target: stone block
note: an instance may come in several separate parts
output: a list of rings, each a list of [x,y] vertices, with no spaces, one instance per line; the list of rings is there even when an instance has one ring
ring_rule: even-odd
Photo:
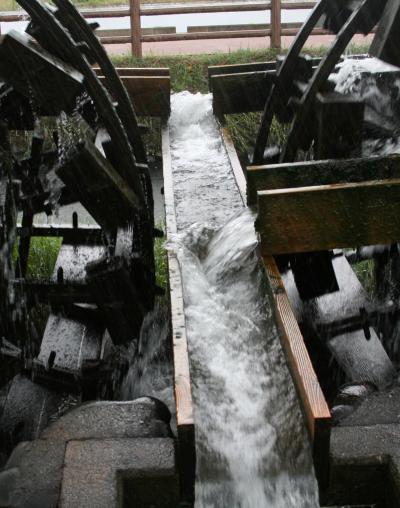
[[[173,438],[140,438],[138,439],[115,439],[71,441],[67,445],[61,495],[61,508],[74,508],[78,507],[93,508],[108,508],[126,506],[132,506],[139,508],[161,507],[166,508],[176,508],[179,503],[179,487],[175,461],[175,450]]]
[[[115,402],[101,401],[84,404],[68,412],[44,431],[41,437],[43,439],[69,441],[69,440],[125,438],[171,437],[171,432],[169,424],[170,418],[169,410],[161,401],[148,397],[143,397],[133,401]]]
[[[65,450],[65,443],[50,443],[41,439],[31,442],[23,442],[16,447],[7,463],[5,470],[0,473],[0,506],[6,506],[10,508],[56,508],[58,504]]]

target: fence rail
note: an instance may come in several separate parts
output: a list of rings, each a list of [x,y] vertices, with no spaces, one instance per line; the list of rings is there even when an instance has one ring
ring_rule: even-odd
[[[132,54],[138,57],[142,57],[142,43],[149,42],[176,41],[250,37],[270,37],[272,47],[281,48],[281,36],[295,36],[302,24],[292,24],[289,28],[282,23],[281,14],[283,10],[291,10],[312,9],[317,2],[313,1],[305,2],[273,0],[266,2],[245,2],[193,3],[165,5],[167,4],[140,5],[140,0],[129,0],[129,5],[125,8],[84,9],[80,11],[86,19],[101,18],[113,18],[130,17],[130,33],[126,35],[110,35],[100,36],[103,44],[118,44],[131,43]],[[240,29],[220,30],[190,31],[186,33],[163,33],[148,34],[144,33],[141,27],[141,16],[148,16],[210,13],[233,12],[244,12],[247,11],[271,11],[271,23],[262,29],[253,29],[241,26]],[[22,14],[2,12],[0,16],[0,22],[13,22],[29,20],[29,16],[22,12]],[[312,34],[317,35],[328,33],[320,28],[316,28]]]

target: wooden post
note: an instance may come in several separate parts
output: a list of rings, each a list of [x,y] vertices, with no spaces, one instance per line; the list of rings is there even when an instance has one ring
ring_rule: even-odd
[[[271,47],[281,49],[281,0],[271,0]]]
[[[141,27],[140,4],[140,0],[129,0],[130,6],[131,33],[131,39],[132,55],[141,59],[142,55],[141,34]]]

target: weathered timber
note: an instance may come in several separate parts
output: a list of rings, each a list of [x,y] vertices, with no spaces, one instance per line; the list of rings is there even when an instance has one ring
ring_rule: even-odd
[[[320,486],[326,486],[328,475],[329,440],[330,436],[331,416],[327,403],[321,389],[295,316],[292,309],[276,263],[273,257],[265,256],[264,261],[267,276],[272,293],[276,316],[280,333],[281,342],[286,354],[294,381],[301,398],[308,429],[312,443],[314,463]]]
[[[135,77],[144,76],[170,76],[170,68],[163,68],[133,67],[116,67],[115,69],[120,77],[127,77],[131,76]],[[94,67],[94,70],[98,76],[104,76],[103,71],[98,67]]]
[[[134,192],[116,171],[112,165],[102,155],[91,142],[87,141],[70,155],[64,163],[56,169],[56,173],[61,179],[74,193],[89,212],[103,228],[113,231],[119,226],[128,222],[132,217],[138,205],[137,197]]]
[[[187,338],[181,272],[179,262],[175,253],[168,249],[167,253],[169,276],[169,284],[171,307],[171,319],[174,369],[174,383],[178,437],[179,470],[181,481],[181,498],[193,503],[196,464],[194,414]],[[168,127],[164,126],[162,130],[162,144],[165,206],[167,237],[176,234],[177,230],[173,186],[169,133]]]
[[[329,77],[336,64],[353,37],[363,24],[368,17],[374,0],[363,0],[354,7],[354,9],[339,31],[337,37],[315,71],[306,89],[301,98],[300,102],[293,119],[281,158],[281,162],[286,162],[295,160],[299,148],[306,149],[302,141],[304,138],[304,131],[308,129],[308,124],[311,112],[315,102],[315,97]],[[325,7],[330,5],[330,2],[325,3]],[[325,2],[320,1],[318,5],[322,5]],[[282,85],[286,84],[283,80]]]
[[[38,303],[49,303],[53,305],[67,305],[74,302],[94,304],[96,299],[84,281],[76,281],[62,282],[37,279],[15,279],[13,283],[15,293],[20,293],[20,298],[24,293],[30,301],[32,300]]]
[[[51,379],[51,370],[59,371],[73,378],[77,376],[82,377],[82,369],[85,362],[100,361],[103,335],[104,331],[103,325],[88,318],[79,320],[68,318],[62,315],[51,314],[48,320],[42,342],[40,352],[36,360],[37,365],[42,365],[47,372],[47,377]]]
[[[4,79],[23,95],[29,98],[34,94],[35,100],[41,107],[46,109],[47,114],[57,114],[62,110],[71,110],[75,105],[74,101],[77,94],[82,91],[83,83],[83,76],[73,68],[36,44],[30,36],[13,30],[5,36],[0,45],[0,76]]]
[[[228,127],[222,125],[221,129],[221,133],[224,144],[229,160],[235,179],[235,180],[244,205],[246,202],[246,180],[241,163],[239,159],[231,136]]]
[[[272,85],[275,74],[274,70],[268,71],[260,71],[229,74],[223,74],[211,75],[209,81],[210,89],[213,94],[213,111],[219,115],[224,114],[231,114],[245,112],[261,111],[263,108],[270,89]]]
[[[35,360],[33,369],[36,379],[51,385],[56,384],[63,388],[67,387],[75,391],[81,389],[85,377],[84,368],[86,363],[100,362],[102,358],[103,343],[105,339],[104,334],[105,327],[96,319],[92,319],[91,312],[80,313],[79,317],[72,317],[52,312],[49,317],[43,337],[39,354]],[[103,256],[107,250],[105,246],[67,245],[63,244],[58,255],[51,282],[48,283],[48,288],[43,293],[43,298],[53,287],[53,304],[65,305],[67,310],[76,302],[93,304],[94,300],[86,283],[86,276],[85,267],[87,263]],[[36,288],[32,288],[34,296],[40,298],[40,293]],[[64,294],[62,299],[62,291],[66,292],[68,287],[72,292]],[[62,272],[62,281],[60,281],[60,268]],[[75,287],[75,293],[70,289]]]
[[[257,191],[289,188],[306,187],[317,185],[328,185],[340,183],[361,182],[368,181],[400,178],[400,158],[397,154],[386,157],[376,157],[341,160],[323,160],[276,164],[261,166],[249,166],[247,169],[248,203],[253,206],[257,201]]]
[[[35,26],[41,29],[35,31],[35,37],[43,47],[50,47],[54,53],[59,55],[71,65],[75,67],[84,75],[86,88],[94,102],[98,113],[115,146],[115,151],[118,155],[118,172],[121,173],[136,194],[140,203],[145,204],[145,197],[141,186],[135,157],[126,131],[116,109],[116,105],[111,101],[108,93],[101,83],[85,57],[69,32],[60,24],[52,11],[39,2],[31,0],[18,0],[21,6],[29,13]]]
[[[315,106],[317,119],[317,130],[315,138],[315,159],[320,160],[329,158],[334,154],[336,158],[348,158],[351,153],[351,157],[360,157],[362,150],[362,127],[364,116],[364,102],[360,99],[349,94],[344,95],[336,92],[329,92],[327,93],[318,93],[316,97],[316,102]]]
[[[143,116],[147,116],[167,118],[170,112],[170,98],[171,88],[169,76],[159,76],[155,75],[149,76],[142,76],[121,76],[121,79],[128,93],[138,115]],[[105,79],[101,75],[100,80]]]
[[[140,329],[144,316],[148,309],[142,301],[141,294],[141,289],[133,284],[131,274],[131,270],[128,261],[123,257],[114,256],[90,263],[86,267],[87,277],[88,283],[97,304],[101,312],[103,320],[108,329],[112,339],[115,344],[128,344],[133,342],[137,347]]]
[[[28,235],[32,237],[58,237],[63,239],[63,244],[78,245],[105,245],[107,242],[106,238],[100,227],[84,225],[82,225],[77,228],[71,226],[61,225],[39,226],[33,226],[27,230],[26,228],[21,225],[16,227],[17,235],[21,237]]]
[[[257,164],[261,163],[263,159],[263,155],[267,145],[273,118],[280,104],[280,89],[287,84],[293,75],[293,70],[297,64],[297,60],[301,50],[315,26],[325,11],[329,0],[322,0],[315,5],[306,22],[298,33],[290,48],[285,61],[279,68],[277,72],[277,84],[272,87],[265,105],[261,122],[256,141],[253,157],[253,163]],[[280,86],[276,85],[280,82]]]
[[[388,0],[385,7],[383,14],[379,22],[376,34],[369,50],[369,54],[396,66],[400,66],[400,58],[398,50],[398,35],[400,27],[400,4],[398,0]]]
[[[264,255],[273,255],[324,250],[340,247],[352,247],[356,246],[391,243],[400,239],[400,225],[397,220],[400,210],[399,192],[400,188],[400,178],[381,181],[372,181],[360,183],[349,183],[264,191],[258,191],[259,217],[257,227],[261,235],[261,248]]]
[[[105,49],[99,41],[93,31],[88,25],[74,5],[67,0],[57,0],[56,4],[58,7],[61,18],[66,23],[76,42],[84,42],[89,48],[106,78],[108,85],[112,90],[113,95],[118,104],[118,114],[123,124],[130,144],[134,152],[134,156],[139,163],[146,163],[146,153],[139,132],[136,114],[128,95],[122,84],[118,74],[110,60]],[[86,72],[91,72],[87,68]]]

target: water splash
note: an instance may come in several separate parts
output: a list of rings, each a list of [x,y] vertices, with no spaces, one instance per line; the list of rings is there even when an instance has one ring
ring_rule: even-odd
[[[196,507],[203,508],[228,506],[244,508],[271,507],[281,508],[318,506],[308,443],[296,395],[279,342],[256,249],[258,244],[254,229],[254,218],[249,209],[233,217],[221,230],[211,232],[210,228],[195,225],[175,240],[170,247],[176,250],[182,267],[182,271],[194,397],[198,462],[196,493]]]

